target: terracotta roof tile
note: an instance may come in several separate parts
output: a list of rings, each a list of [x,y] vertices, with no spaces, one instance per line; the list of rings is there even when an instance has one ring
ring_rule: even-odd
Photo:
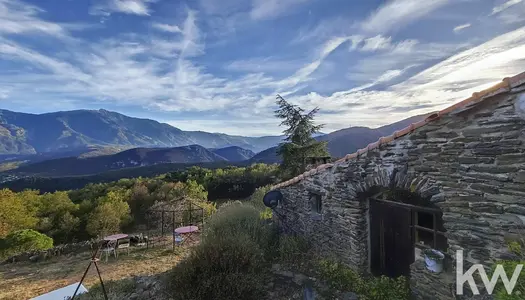
[[[487,89],[475,93],[470,97],[444,109],[434,113],[419,122],[413,123],[403,129],[396,131],[391,135],[386,137],[382,137],[376,142],[368,144],[366,148],[360,149],[353,153],[345,155],[344,157],[338,160],[333,164],[323,164],[290,180],[280,183],[273,187],[273,189],[284,187],[298,182],[308,176],[315,174],[331,167],[335,164],[343,163],[359,156],[371,150],[378,148],[382,145],[390,142],[409,133],[458,109],[469,105],[473,105],[485,99],[501,93],[510,91],[513,88],[525,84],[525,72],[524,72],[512,77],[507,77],[497,84]]]

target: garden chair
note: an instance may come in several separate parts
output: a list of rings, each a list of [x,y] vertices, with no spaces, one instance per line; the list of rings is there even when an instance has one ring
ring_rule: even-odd
[[[126,239],[124,239],[118,240],[117,246],[117,250],[120,249],[125,249],[127,250],[127,254],[129,255],[130,243],[130,239],[128,238]],[[116,251],[116,257],[118,257],[118,251]]]
[[[113,255],[117,258],[116,248],[117,244],[117,240],[111,240],[106,243],[101,250],[100,259],[105,253],[105,260],[107,263],[109,255],[113,252]]]

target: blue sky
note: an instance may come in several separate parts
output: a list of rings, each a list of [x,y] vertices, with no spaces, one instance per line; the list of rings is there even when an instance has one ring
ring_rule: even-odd
[[[290,101],[308,109],[320,106],[317,122],[326,124],[325,132],[353,126],[381,126],[415,115],[441,109],[506,77],[525,71],[525,0],[189,0],[185,1],[165,0],[0,0],[0,108],[35,113],[76,109],[106,109],[168,123],[185,130],[200,130],[245,135],[277,134],[282,130],[273,116],[275,96],[278,92]]]

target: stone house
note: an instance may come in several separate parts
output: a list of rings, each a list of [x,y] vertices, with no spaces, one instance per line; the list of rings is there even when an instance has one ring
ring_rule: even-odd
[[[525,225],[525,72],[511,78],[507,78],[491,88],[474,94],[469,98],[429,116],[423,120],[367,146],[333,163],[322,164],[292,179],[274,186],[273,190],[280,191],[283,197],[278,206],[274,208],[274,218],[282,230],[306,236],[322,255],[335,257],[361,273],[392,276],[405,275],[410,277],[411,288],[417,299],[456,299],[456,250],[463,250],[465,271],[473,264],[480,263],[487,267],[497,260],[512,258],[507,241],[518,238]],[[422,253],[426,247],[440,250],[446,255],[444,271],[434,274],[426,268]],[[469,284],[464,284],[465,294],[469,292]]]

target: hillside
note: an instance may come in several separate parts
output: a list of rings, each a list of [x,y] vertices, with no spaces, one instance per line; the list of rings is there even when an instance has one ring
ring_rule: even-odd
[[[277,146],[265,150],[258,153],[253,156],[250,160],[250,162],[255,163],[279,163],[281,162],[281,158],[277,156],[276,150],[277,152]]]
[[[36,163],[21,166],[17,169],[9,172],[11,174],[15,174],[19,176],[69,176],[95,174],[111,170],[134,167],[141,167],[159,164],[174,163],[189,164],[213,162],[227,161],[226,159],[218,155],[199,145],[191,145],[182,147],[170,148],[136,148],[117,153],[117,154],[83,158],[81,157],[70,157],[48,160]]]
[[[147,119],[134,118],[106,110],[86,110],[66,111],[42,114],[31,114],[0,110],[0,154],[22,154],[22,155],[80,149],[92,146],[122,146],[130,148],[139,147],[177,147],[197,144],[207,148],[221,148],[231,146],[237,146],[258,152],[278,144],[281,138],[277,136],[261,137],[252,137],[232,136],[224,134],[189,131],[183,131],[170,125]]]
[[[234,146],[230,146],[232,147],[228,147],[217,149],[210,150],[214,153],[224,158],[229,161],[234,162],[246,161],[253,157],[255,154],[253,151],[241,148],[242,147]]]
[[[380,137],[389,135],[398,130],[402,129],[415,122],[419,121],[427,115],[418,115],[387,125],[378,128],[358,127],[352,127],[336,131],[318,138],[317,140],[328,141],[328,149],[332,157],[342,157],[348,153],[352,153],[361,148],[366,147],[369,143],[376,142]]]

